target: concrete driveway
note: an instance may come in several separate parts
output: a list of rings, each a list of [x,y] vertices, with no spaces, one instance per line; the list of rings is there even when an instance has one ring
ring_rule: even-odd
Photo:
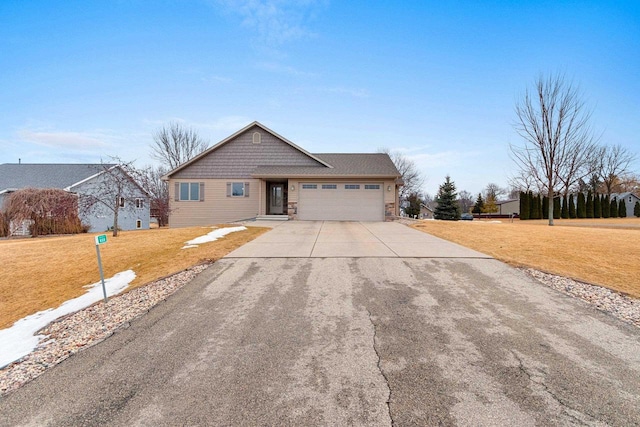
[[[294,222],[280,225],[264,236],[277,241],[256,240],[243,248],[260,256],[243,259],[241,250],[217,262],[187,286],[106,341],[76,355],[0,401],[0,425],[102,425],[133,426],[210,425],[268,425],[467,426],[640,425],[640,331],[578,301],[543,286],[505,264],[418,234],[398,224],[350,224]],[[418,255],[408,257],[394,241],[403,234]],[[340,238],[360,244],[360,249],[341,248]],[[321,238],[335,241],[331,250],[317,246]],[[301,248],[302,257],[289,257],[292,245]],[[392,253],[388,256],[375,255],[384,247]],[[286,250],[281,239],[288,236],[292,241]],[[434,257],[425,257],[430,244]]]
[[[386,222],[292,221],[290,222],[276,223],[274,230],[239,248],[227,256],[227,258],[300,258],[353,257],[358,258],[381,257],[453,258],[491,258],[486,255],[461,246],[412,229],[399,223]],[[263,225],[273,225],[268,223]]]

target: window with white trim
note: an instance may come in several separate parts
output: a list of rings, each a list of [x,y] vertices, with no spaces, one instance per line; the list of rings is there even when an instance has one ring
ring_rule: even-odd
[[[182,182],[179,186],[179,201],[200,201],[200,183],[196,182]]]
[[[302,184],[302,189],[317,189],[317,184]]]
[[[378,184],[365,184],[365,190],[380,190],[380,185]]]
[[[142,198],[136,198],[135,201],[135,205],[137,209],[141,209],[144,208],[144,199]]]
[[[337,185],[335,184],[322,184],[322,189],[337,189]]]
[[[142,227],[142,222],[139,218],[137,221],[136,219],[136,229],[141,229]]]
[[[356,190],[360,189],[360,185],[358,184],[345,184],[345,189]]]
[[[118,199],[118,203],[120,208],[124,208],[125,206],[125,198],[123,197],[119,197]]]
[[[254,132],[252,136],[252,142],[255,144],[260,144],[261,142],[261,134],[258,132]]]

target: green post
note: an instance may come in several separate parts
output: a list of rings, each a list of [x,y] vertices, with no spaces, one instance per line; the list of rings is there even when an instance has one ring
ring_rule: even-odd
[[[101,257],[99,247],[100,244],[106,243],[107,239],[106,235],[99,235],[95,237],[96,249],[99,269],[102,286],[105,305],[108,301],[105,284],[103,270],[101,261]]]

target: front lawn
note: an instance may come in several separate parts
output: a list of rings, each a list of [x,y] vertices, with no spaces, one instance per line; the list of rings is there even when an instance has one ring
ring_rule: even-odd
[[[63,302],[81,295],[87,291],[82,287],[100,281],[94,241],[95,234],[82,234],[73,236],[49,237],[0,241],[0,329],[10,326],[18,319],[42,310],[59,306]],[[267,228],[250,227],[246,230],[232,233],[217,241],[203,244],[195,248],[183,249],[185,242],[213,231],[211,227],[193,227],[187,228],[122,231],[116,239],[107,233],[108,242],[100,246],[105,279],[119,272],[131,269],[137,276],[128,289],[136,288],[152,281],[202,262],[216,260],[268,230]]]
[[[414,225],[414,228],[479,251],[516,266],[525,266],[586,282],[603,286],[640,298],[640,218],[619,218],[613,219],[555,220],[555,226],[549,228],[547,220],[517,221],[511,222],[505,219],[498,221],[422,221]]]

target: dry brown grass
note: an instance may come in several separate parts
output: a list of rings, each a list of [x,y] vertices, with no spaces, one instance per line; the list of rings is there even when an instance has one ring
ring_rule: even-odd
[[[423,221],[413,226],[417,229],[477,250],[513,265],[531,267],[544,271],[607,287],[640,298],[640,263],[638,258],[640,245],[640,218],[635,218],[603,220],[555,220],[556,226],[550,228],[547,221],[516,221],[512,223],[505,220],[499,223],[486,221]]]
[[[0,241],[0,329],[7,327],[20,318],[38,311],[59,306],[62,302],[81,295],[87,291],[82,286],[100,281],[93,233],[81,235]],[[268,230],[264,228],[250,227],[245,231],[231,233],[221,239],[189,249],[181,249],[186,241],[208,233],[212,228],[194,227],[174,229],[167,228],[121,232],[116,239],[108,235],[108,242],[100,246],[105,278],[111,277],[118,272],[130,269],[136,273],[136,278],[128,289],[134,288],[204,261],[216,260]]]

